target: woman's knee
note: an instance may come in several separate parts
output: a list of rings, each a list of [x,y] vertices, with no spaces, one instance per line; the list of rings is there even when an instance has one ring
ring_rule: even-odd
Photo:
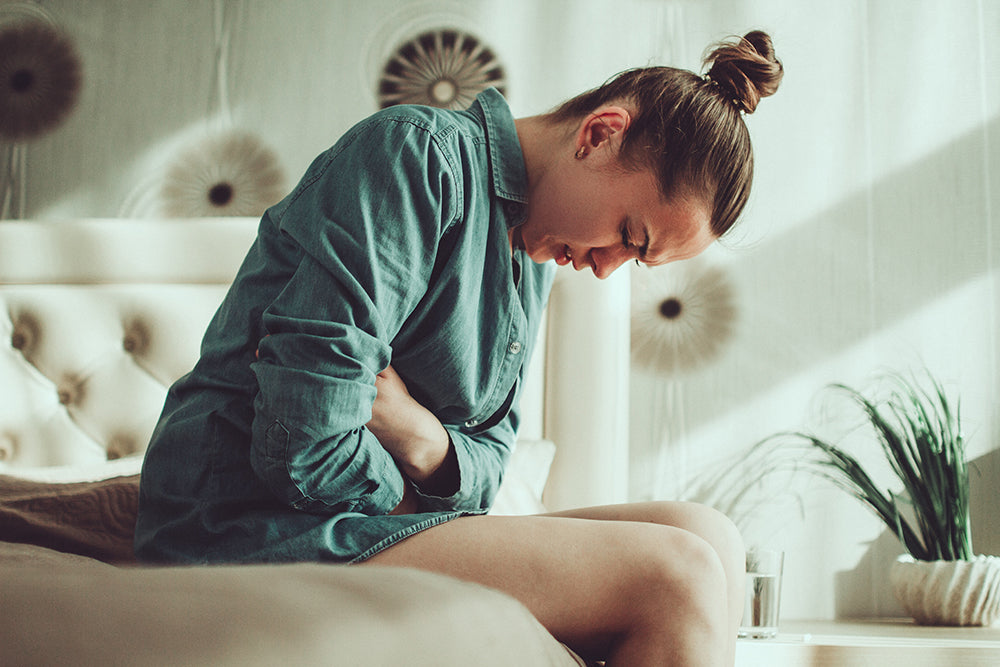
[[[645,526],[643,544],[633,552],[634,564],[633,575],[628,578],[631,594],[627,596],[629,622],[617,645],[621,650],[637,641],[645,644],[665,646],[671,655],[694,655],[693,651],[711,651],[710,647],[725,647],[729,623],[727,609],[726,574],[715,548],[701,537],[681,529],[653,524]]]
[[[741,532],[733,521],[725,514],[713,508],[701,505],[705,529],[701,535],[712,544],[723,561],[724,565],[736,567],[742,572],[745,566],[745,546]]]
[[[721,603],[725,605],[728,575],[727,569],[715,546],[699,535],[683,529],[665,526],[649,526],[644,542],[635,549],[635,577],[632,582],[644,604],[658,609],[659,613],[668,612],[668,616],[680,614],[711,612]],[[644,613],[655,613],[655,609],[647,609]]]
[[[652,511],[659,516],[657,522],[681,528],[701,538],[713,548],[721,562],[726,573],[730,576],[742,576],[745,564],[745,545],[739,529],[727,515],[707,505],[692,503],[656,502]]]

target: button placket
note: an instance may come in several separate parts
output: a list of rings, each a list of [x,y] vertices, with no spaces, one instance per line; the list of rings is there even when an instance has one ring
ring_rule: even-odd
[[[501,379],[496,385],[509,387],[515,384],[522,361],[518,356],[524,348],[523,343],[519,340],[524,329],[524,319],[523,312],[519,315],[515,313],[512,317],[508,331],[508,343],[499,372],[502,378],[512,377],[509,383],[506,379]],[[464,428],[474,428],[483,423],[483,419],[473,418],[464,422]],[[491,411],[484,419],[493,415]]]
[[[499,358],[498,377],[485,404],[492,404],[502,388],[507,388],[500,397],[500,402],[509,395],[510,388],[516,384],[523,361],[520,356],[525,349],[524,339],[527,323],[523,302],[524,280],[519,280],[517,284],[511,285],[509,313],[509,317],[506,334],[507,344],[504,348],[505,353]],[[470,429],[478,427],[491,418],[499,406],[499,402],[495,408],[482,410],[477,416],[463,422],[464,427]],[[523,205],[508,200],[503,206],[506,213],[523,213]]]

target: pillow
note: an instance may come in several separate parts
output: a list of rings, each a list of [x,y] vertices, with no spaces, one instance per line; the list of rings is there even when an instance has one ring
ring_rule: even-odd
[[[547,511],[542,501],[542,495],[555,453],[555,443],[544,439],[522,439],[517,442],[513,451],[504,477],[493,505],[489,513],[495,515],[526,515],[542,513]]]

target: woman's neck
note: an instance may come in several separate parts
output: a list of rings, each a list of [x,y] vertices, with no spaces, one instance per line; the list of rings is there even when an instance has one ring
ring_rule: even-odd
[[[519,141],[524,158],[528,184],[528,193],[529,201],[535,185],[541,180],[559,154],[561,150],[566,150],[567,135],[565,129],[561,125],[553,123],[547,116],[540,115],[516,119],[515,124]]]

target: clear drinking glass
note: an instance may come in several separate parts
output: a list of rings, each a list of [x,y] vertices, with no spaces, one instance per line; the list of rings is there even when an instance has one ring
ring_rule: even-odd
[[[757,548],[752,548],[747,551],[746,560],[746,591],[743,617],[739,630],[739,637],[762,639],[776,637],[778,626],[782,573],[784,555],[782,551]]]

